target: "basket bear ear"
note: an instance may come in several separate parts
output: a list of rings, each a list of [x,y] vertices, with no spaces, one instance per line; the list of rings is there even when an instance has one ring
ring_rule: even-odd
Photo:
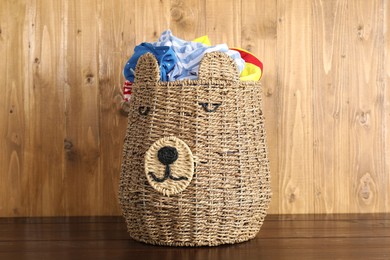
[[[140,82],[158,82],[160,79],[160,71],[158,63],[156,59],[152,53],[146,53],[141,56],[138,60],[136,67],[135,74],[135,83]]]
[[[234,60],[226,54],[218,51],[214,52],[206,53],[202,59],[199,68],[199,79],[204,80],[208,80],[213,79],[211,80],[234,81],[239,81],[239,71],[237,66]]]

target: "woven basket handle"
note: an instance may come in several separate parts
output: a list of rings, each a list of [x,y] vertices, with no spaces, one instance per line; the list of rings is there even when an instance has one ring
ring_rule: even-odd
[[[202,59],[199,68],[199,79],[204,80],[232,81],[239,81],[239,71],[236,64],[234,60],[226,54],[218,51],[214,52],[206,53]],[[146,53],[140,57],[137,63],[135,75],[135,82],[158,82],[160,79],[160,71],[158,63],[154,55],[150,53]]]
[[[199,79],[203,80],[207,80],[211,79],[213,80],[228,81],[239,81],[239,71],[237,66],[234,60],[226,54],[218,51],[214,52],[206,53],[202,59],[200,64],[199,71]]]

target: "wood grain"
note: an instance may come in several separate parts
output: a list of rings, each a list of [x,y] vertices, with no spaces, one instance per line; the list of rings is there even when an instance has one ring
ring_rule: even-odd
[[[273,198],[269,213],[366,213],[390,211],[390,53],[390,39],[389,35],[390,5],[388,1],[320,0],[311,1],[201,0],[145,0],[118,1],[88,0],[84,1],[4,0],[0,7],[0,90],[0,216],[55,216],[120,215],[117,199],[118,182],[126,118],[120,111],[122,72],[123,65],[132,54],[135,45],[145,41],[155,41],[163,30],[170,28],[176,36],[189,40],[208,34],[213,44],[222,43],[249,49],[264,62],[263,90],[271,166]]]
[[[242,0],[215,0],[213,1],[207,1],[206,10],[206,32],[209,36],[213,44],[227,43],[230,46],[241,46],[241,20],[242,14],[241,10]]]
[[[311,1],[277,1],[278,15],[277,41],[278,85],[279,91],[278,104],[279,108],[278,113],[278,159],[279,181],[278,185],[279,191],[279,212],[288,213],[305,213],[313,212],[314,206],[313,195],[313,159],[312,155],[313,139],[312,126],[313,122],[312,79],[312,70],[307,68],[312,68],[312,28]]]
[[[390,110],[390,50],[390,28],[389,24],[390,20],[390,4],[387,0],[384,3],[384,24],[383,28],[384,38],[384,63],[384,72],[383,79],[385,84],[384,105],[385,103],[384,116],[384,124],[383,128],[385,141],[384,150],[383,152],[385,156],[385,174],[386,172],[385,180],[382,185],[387,188],[390,187],[390,177],[388,173],[390,172]],[[387,202],[387,209],[381,209],[382,212],[386,212],[390,211],[389,206],[390,208],[390,192],[386,191],[383,197],[384,201]]]
[[[55,215],[64,210],[66,206],[63,195],[64,185],[63,158],[64,154],[63,145],[63,138],[65,131],[64,101],[63,68],[63,60],[67,57],[62,53],[63,37],[57,30],[61,30],[61,14],[62,6],[61,2],[54,2],[42,0],[37,0],[33,9],[26,5],[26,11],[28,19],[26,26],[30,29],[28,37],[29,45],[29,55],[26,61],[28,67],[26,78],[28,83],[25,89],[27,95],[25,99],[29,105],[24,116],[26,121],[26,161],[24,174],[28,177],[28,189],[19,191],[24,197],[27,192],[30,199],[30,204],[28,208],[28,214],[35,215],[41,214],[46,215]],[[50,13],[44,11],[44,7],[50,9]]]
[[[313,67],[314,123],[314,147],[313,151],[314,171],[316,175],[315,182],[315,213],[330,212],[342,212],[347,209],[351,199],[351,193],[350,186],[345,184],[351,183],[349,174],[350,170],[349,157],[350,152],[349,141],[349,101],[348,88],[355,88],[348,81],[349,58],[347,54],[349,46],[347,33],[349,29],[347,25],[348,19],[348,1],[320,1],[313,2],[313,29],[317,32],[313,35],[314,63],[318,65]]]
[[[65,156],[64,168],[65,174],[64,184],[65,188],[66,214],[88,215],[97,210],[100,203],[102,194],[99,185],[102,174],[100,167],[100,154],[99,117],[98,72],[98,37],[97,26],[98,22],[96,1],[90,0],[84,3],[89,8],[83,8],[82,3],[77,1],[71,1],[65,2],[64,11],[67,10],[69,19],[64,27],[66,28],[67,54],[66,82],[64,94],[65,98],[65,135],[63,140],[64,144]]]
[[[126,226],[121,217],[65,218],[23,218],[0,220],[0,258],[5,259],[44,259],[48,258],[63,259],[75,258],[92,259],[129,259],[129,255],[135,259],[279,259],[388,259],[390,255],[390,222],[388,214],[372,215],[368,219],[364,216],[335,215],[318,216],[312,221],[310,216],[302,215],[297,216],[286,215],[286,219],[281,221],[279,216],[267,216],[263,226],[258,235],[253,239],[247,242],[237,244],[214,247],[198,247],[188,248],[155,246],[137,242],[129,238],[126,230]]]
[[[29,179],[25,171],[29,166],[24,158],[26,147],[26,137],[27,133],[25,117],[25,111],[28,111],[28,103],[24,102],[24,98],[26,89],[24,85],[26,81],[23,72],[29,56],[28,51],[23,44],[26,35],[22,33],[25,26],[25,2],[7,2],[3,3],[0,9],[0,52],[2,59],[0,66],[1,71],[0,76],[1,91],[0,100],[0,143],[1,147],[0,158],[0,216],[7,216],[28,215],[29,197],[22,197],[22,191],[28,188]],[[14,51],[10,51],[14,46],[19,46]],[[8,189],[11,185],[12,189]]]
[[[170,14],[170,1],[166,0],[157,1],[153,0],[147,0],[143,1],[134,1],[135,15],[135,28],[136,44],[144,42],[153,42],[157,40],[160,35],[160,33],[169,28]],[[130,55],[134,52],[131,52]]]
[[[355,212],[370,212],[382,210],[390,210],[389,203],[382,199],[384,194],[388,193],[389,189],[383,185],[390,174],[385,172],[385,158],[384,147],[385,141],[383,132],[384,120],[384,94],[385,86],[383,78],[384,69],[383,9],[383,1],[371,2],[357,2],[349,0],[349,17],[348,32],[353,48],[349,48],[347,54],[351,60],[348,70],[350,77],[348,92],[350,103],[349,110],[351,122],[350,129],[350,168],[349,177],[351,181],[350,192],[353,196],[349,207]]]
[[[168,26],[176,36],[185,39],[191,40],[196,38],[207,34],[206,25],[206,0],[172,0],[170,4],[170,21]]]
[[[99,206],[99,215],[115,215],[120,212],[118,202],[117,204],[119,176],[122,154],[122,149],[117,149],[122,146],[126,127],[127,126],[126,115],[120,112],[120,107],[123,78],[122,80],[123,61],[127,61],[130,53],[135,44],[135,17],[134,2],[130,1],[121,1],[119,4],[114,1],[107,1],[101,0],[98,4],[99,19],[98,26],[98,31],[99,43],[98,48],[99,58],[99,71],[97,78],[99,85],[100,112],[99,125],[100,145],[99,149],[100,157],[100,177],[99,182],[101,197],[101,202],[96,204]]]

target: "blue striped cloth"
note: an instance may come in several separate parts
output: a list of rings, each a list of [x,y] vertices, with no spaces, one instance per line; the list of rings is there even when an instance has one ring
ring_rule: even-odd
[[[177,61],[173,69],[167,75],[168,81],[173,81],[187,79],[197,79],[198,77],[199,64],[205,53],[216,51],[220,51],[225,53],[234,59],[238,67],[240,73],[242,72],[245,66],[245,61],[241,57],[239,52],[233,50],[229,50],[228,46],[225,44],[220,44],[213,46],[208,46],[201,43],[188,41],[173,36],[171,30],[165,30],[161,35],[157,42],[153,43],[154,46],[168,46],[172,48],[175,53],[177,57]]]

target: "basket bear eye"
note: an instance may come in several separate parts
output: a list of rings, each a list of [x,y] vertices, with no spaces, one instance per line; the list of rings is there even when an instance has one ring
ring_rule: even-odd
[[[148,107],[140,106],[138,110],[140,115],[141,115],[145,116],[149,114],[150,110],[150,107]]]
[[[201,105],[206,112],[215,112],[221,104],[222,103],[211,103],[213,104],[207,103],[199,103],[199,105]]]

